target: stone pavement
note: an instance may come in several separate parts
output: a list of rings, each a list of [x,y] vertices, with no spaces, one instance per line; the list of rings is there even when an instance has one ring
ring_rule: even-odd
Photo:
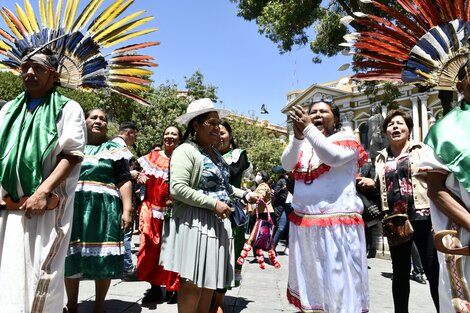
[[[292,312],[300,312],[288,303],[286,297],[286,290],[288,271],[288,256],[280,253],[279,258],[281,269],[276,269],[268,263],[265,270],[261,270],[257,263],[250,264],[251,257],[247,258],[243,267],[243,278],[242,285],[227,292],[225,306],[225,313]],[[126,282],[119,280],[113,280],[108,294],[106,303],[107,313],[142,313],[146,312],[177,313],[177,304],[170,305],[165,303],[146,307],[141,306],[141,299],[150,285],[145,282]],[[391,290],[391,261],[384,259],[376,258],[369,260],[370,308],[370,312],[377,313],[393,313],[393,304]],[[430,313],[435,312],[429,292],[429,285],[422,285],[414,281],[410,281],[411,288],[409,313]],[[79,298],[80,302],[79,309],[81,313],[91,312],[94,298],[94,281],[82,281]],[[281,242],[278,251],[284,250]],[[134,242],[138,239],[134,236]]]

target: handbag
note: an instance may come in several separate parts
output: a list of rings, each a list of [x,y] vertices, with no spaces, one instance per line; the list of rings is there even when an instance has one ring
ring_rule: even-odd
[[[256,209],[256,222],[237,260],[238,265],[242,265],[250,250],[254,249],[256,257],[261,269],[265,268],[264,256],[262,251],[267,251],[271,262],[275,268],[279,268],[281,266],[276,256],[274,249],[274,238],[275,226],[270,214],[269,210],[266,210],[267,215],[267,219],[260,218],[258,212],[258,207],[260,203],[266,206],[266,202],[262,199],[259,199]]]
[[[391,215],[385,216],[382,220],[383,234],[387,237],[389,246],[393,247],[404,243],[410,240],[413,236],[414,230],[409,219],[407,214],[393,214]]]
[[[235,198],[234,198],[230,201],[229,206],[231,207],[232,211],[232,212],[229,217],[232,225],[232,227],[241,227],[247,224],[248,220],[248,218],[245,212],[245,208],[246,206],[241,199]]]

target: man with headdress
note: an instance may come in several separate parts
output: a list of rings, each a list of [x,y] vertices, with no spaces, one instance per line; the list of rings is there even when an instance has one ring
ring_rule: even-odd
[[[13,100],[7,103],[0,112],[0,283],[0,303],[2,312],[62,312],[64,297],[64,262],[69,242],[73,208],[74,193],[79,173],[86,137],[84,114],[78,103],[63,96],[56,90],[55,86],[58,80],[58,58],[51,50],[44,48],[38,51],[28,50],[24,51],[20,67],[22,80],[26,90]]]
[[[469,123],[470,119],[470,78],[468,72],[470,65],[470,60],[458,71],[456,88],[464,97],[459,106],[455,108],[435,124],[430,130],[425,140],[426,144],[432,148],[427,150],[419,170],[427,172],[428,195],[431,201],[430,205],[433,228],[436,233],[444,235],[447,230],[455,231],[443,237],[436,235],[436,248],[441,251],[438,254],[440,268],[439,277],[439,294],[440,312],[470,312],[470,293],[468,281],[470,277],[470,259],[467,248],[466,256],[455,250],[470,244],[470,142],[467,138],[470,131]]]

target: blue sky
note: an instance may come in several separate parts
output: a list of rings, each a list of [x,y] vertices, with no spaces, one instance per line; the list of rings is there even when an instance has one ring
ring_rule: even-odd
[[[128,8],[128,13],[144,9],[155,18],[145,27],[159,27],[158,31],[146,36],[143,41],[161,41],[160,45],[142,51],[156,58],[159,67],[155,68],[153,79],[157,85],[169,81],[177,84],[183,90],[185,76],[190,77],[198,68],[204,74],[206,84],[211,84],[218,87],[219,101],[216,105],[250,116],[254,114],[273,123],[285,125],[285,116],[279,111],[286,105],[286,93],[292,90],[305,88],[314,83],[321,83],[335,79],[349,73],[336,71],[343,64],[349,62],[349,58],[342,56],[325,59],[322,64],[313,64],[311,60],[313,55],[308,47],[296,48],[291,52],[281,55],[276,45],[258,33],[256,24],[236,16],[236,6],[228,0],[137,0]],[[23,1],[2,0],[2,5],[14,11],[14,3],[18,2],[23,8]],[[263,103],[268,107],[269,115],[259,115],[260,108]],[[30,0],[33,6],[37,7],[38,0]],[[7,29],[3,20],[0,20],[0,27]],[[108,5],[113,1],[105,0],[104,5]],[[88,1],[83,1],[79,4],[83,7]]]
[[[217,86],[219,99],[223,102],[216,104],[247,115],[253,114],[277,124],[285,124],[285,116],[279,111],[286,105],[286,93],[291,90],[305,88],[314,83],[320,83],[335,79],[346,74],[336,70],[343,64],[349,62],[349,58],[342,56],[326,59],[320,64],[313,64],[311,60],[313,55],[308,47],[296,48],[290,53],[280,55],[276,45],[258,33],[256,24],[236,16],[236,6],[228,0],[155,0],[148,12],[156,17],[152,22],[160,29],[155,34],[155,38],[161,41],[161,45],[153,49],[159,66],[155,71],[154,78],[157,84],[168,80],[177,82],[179,86],[184,87],[184,76],[189,76],[199,68],[204,75],[205,82]],[[270,113],[266,115],[260,115],[260,106],[265,103]]]

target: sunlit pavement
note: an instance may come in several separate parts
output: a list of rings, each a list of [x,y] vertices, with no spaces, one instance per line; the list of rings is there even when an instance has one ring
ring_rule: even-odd
[[[278,270],[266,263],[266,270],[260,270],[258,263],[249,263],[253,258],[251,252],[243,267],[243,278],[242,285],[227,292],[225,304],[225,313],[235,313],[240,312],[247,313],[270,312],[300,312],[288,303],[286,297],[286,290],[288,271],[288,256],[281,253],[284,248],[282,240],[277,249],[279,253],[278,257],[282,267]],[[106,313],[129,313],[148,312],[177,313],[177,305],[164,303],[142,306],[141,299],[150,285],[145,282],[126,282],[119,280],[113,280],[107,296],[106,307]],[[393,304],[391,292],[392,282],[390,278],[391,274],[391,263],[388,259],[376,258],[369,259],[370,305],[370,312],[385,313],[393,313]],[[435,312],[429,292],[429,284],[422,285],[414,281],[410,281],[411,288],[409,313],[430,313]],[[94,298],[94,281],[81,281],[79,312],[84,313],[91,312]],[[138,243],[138,237],[134,236],[133,241]]]

